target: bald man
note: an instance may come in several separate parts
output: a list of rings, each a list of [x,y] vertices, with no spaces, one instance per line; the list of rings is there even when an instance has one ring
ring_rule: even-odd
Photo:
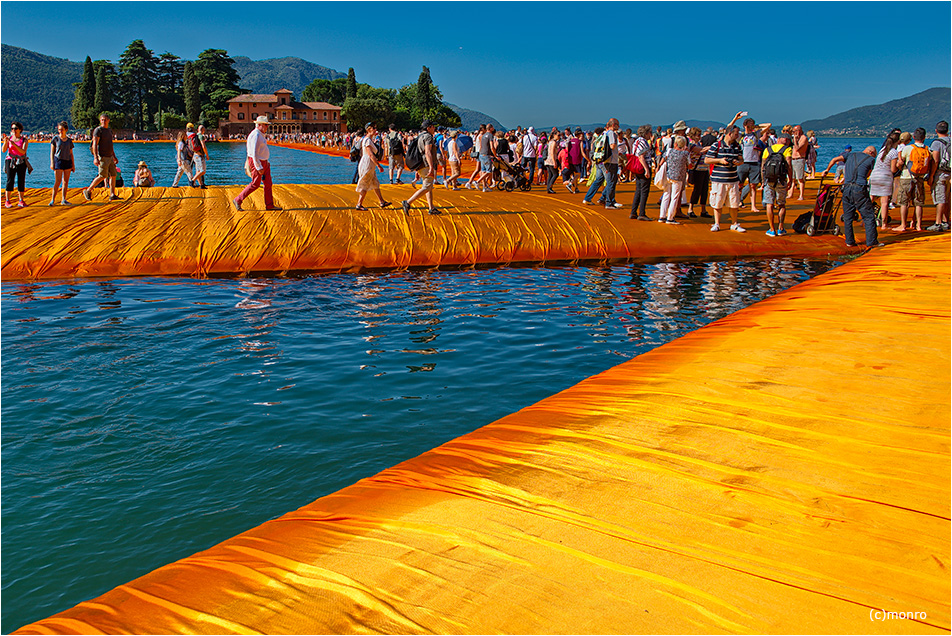
[[[866,242],[866,250],[882,245],[878,240],[876,217],[876,210],[870,198],[868,178],[875,164],[876,149],[872,146],[867,146],[862,153],[851,152],[834,159],[831,164],[838,160],[845,161],[844,173],[845,177],[842,188],[844,231],[847,246],[856,246],[853,228],[853,224],[858,212],[864,223]]]

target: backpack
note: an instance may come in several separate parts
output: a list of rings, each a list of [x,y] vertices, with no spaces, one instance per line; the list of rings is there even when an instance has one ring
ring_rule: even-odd
[[[771,147],[767,158],[763,164],[763,175],[765,180],[770,183],[785,182],[787,175],[787,162],[783,155],[786,146],[781,151],[774,151]]]
[[[400,155],[404,153],[404,149],[402,141],[399,136],[395,135],[390,138],[389,146],[390,150],[390,156]]]
[[[540,153],[538,158],[544,161],[548,158],[548,140],[546,143],[542,144],[542,148]]]
[[[425,161],[419,147],[420,136],[418,136],[409,142],[406,149],[405,160],[406,168],[411,171],[416,171],[424,165]]]
[[[191,162],[194,154],[193,150],[191,148],[187,138],[182,141],[182,149],[181,153],[182,159],[186,162]]]
[[[349,157],[351,162],[355,162],[359,161],[362,153],[362,148],[361,144],[356,144],[351,146],[350,153]],[[362,141],[362,138],[359,139]]]
[[[940,152],[940,156],[938,164],[938,170],[945,172],[950,172],[950,146],[949,137],[936,139],[942,144],[942,149]]]
[[[193,154],[204,155],[201,142],[197,134],[194,133],[190,135],[186,135],[186,145],[190,146],[191,153]]]
[[[909,172],[914,175],[921,176],[928,174],[930,166],[931,154],[928,148],[914,144],[911,148],[909,155]]]
[[[602,163],[607,161],[611,155],[611,150],[607,138],[607,133],[604,133],[596,138],[593,143],[592,160],[596,163]]]

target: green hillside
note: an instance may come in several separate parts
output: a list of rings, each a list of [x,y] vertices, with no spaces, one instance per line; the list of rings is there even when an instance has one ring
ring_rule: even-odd
[[[855,108],[823,119],[806,121],[801,124],[805,130],[814,130],[820,135],[864,136],[869,135],[879,136],[887,134],[891,129],[897,127],[905,131],[911,131],[920,126],[925,128],[928,133],[932,133],[937,122],[941,120],[949,121],[952,110],[950,103],[950,88],[933,88],[914,95],[880,104]]]
[[[330,80],[347,77],[346,73],[341,73],[333,69],[312,63],[297,57],[276,58],[261,60],[252,60],[248,57],[236,56],[234,67],[241,79],[240,85],[253,93],[262,94],[270,94],[282,88],[290,89],[296,98],[300,98],[305,87],[314,79],[326,79]]]
[[[66,59],[51,57],[17,47],[1,44],[0,49],[0,83],[2,87],[0,98],[0,116],[4,130],[8,130],[11,121],[21,121],[28,132],[42,130],[52,131],[60,120],[68,120],[74,93],[73,84],[82,80],[83,65]]]

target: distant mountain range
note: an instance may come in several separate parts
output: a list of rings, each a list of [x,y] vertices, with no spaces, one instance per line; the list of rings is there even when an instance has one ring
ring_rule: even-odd
[[[3,44],[0,48],[0,117],[4,126],[15,120],[21,121],[29,132],[40,130],[52,131],[59,120],[68,119],[74,92],[73,84],[82,81],[83,64]],[[812,129],[825,136],[849,136],[882,135],[895,126],[907,131],[923,125],[931,134],[936,121],[950,119],[950,88],[933,88],[914,95],[877,105],[856,108],[822,119],[803,122],[804,129]],[[254,93],[271,93],[281,88],[288,88],[300,99],[305,86],[315,79],[331,79],[346,77],[344,73],[294,57],[254,60],[240,56],[234,58],[236,70],[241,78],[240,86]],[[498,129],[507,129],[499,121],[483,113],[447,103],[462,118],[462,128],[470,130],[478,128],[480,124],[491,123]],[[719,128],[725,123],[713,121],[687,120],[688,126]],[[606,122],[584,124],[559,124],[559,129],[580,127],[587,132]],[[639,124],[622,123],[620,128],[636,130]],[[536,126],[540,130],[551,130],[551,126]],[[661,126],[673,127],[673,123]]]
[[[233,58],[235,69],[241,79],[240,86],[258,94],[270,94],[283,88],[290,90],[299,100],[304,89],[314,79],[325,79],[330,80],[347,77],[347,74],[294,57],[276,58],[254,61],[247,57],[238,56]]]
[[[893,128],[897,127],[905,131],[911,131],[920,126],[925,128],[928,134],[932,134],[936,123],[941,120],[949,121],[952,110],[952,100],[950,100],[950,88],[932,88],[911,96],[877,105],[855,108],[823,119],[806,121],[801,124],[804,130],[814,130],[818,135],[829,136],[884,136]]]
[[[21,121],[28,132],[38,130],[54,130],[59,121],[68,120],[74,94],[73,84],[82,81],[83,64],[45,55],[17,47],[1,44],[0,49],[0,87],[2,91],[0,98],[0,115],[5,131],[9,130],[10,121]]]

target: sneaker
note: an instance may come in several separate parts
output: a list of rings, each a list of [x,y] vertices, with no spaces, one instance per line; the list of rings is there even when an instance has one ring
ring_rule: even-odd
[[[233,206],[235,207],[236,211],[242,211],[242,209],[240,201],[237,198],[232,200]]]
[[[573,189],[571,185],[567,183],[564,184],[566,188],[570,193],[573,192]]]
[[[51,200],[48,205],[50,206],[54,206],[56,205],[56,201],[55,200]]]
[[[399,179],[396,180],[391,183],[398,185],[402,185],[404,183]]]
[[[429,209],[429,214],[432,215],[438,215],[442,213],[439,209],[434,207]]]
[[[620,209],[624,207],[622,204],[615,202],[617,203],[612,204],[610,207],[612,207],[616,209]],[[605,206],[608,207],[609,207],[609,206]]]
[[[950,224],[948,223],[944,222],[940,224],[941,226],[941,230],[944,231],[949,231],[950,229]]]
[[[926,228],[927,231],[935,232],[937,231],[941,231],[942,229],[941,224],[936,223]]]
[[[89,189],[84,189],[83,191],[83,195],[86,201],[91,201],[91,195],[88,190]]]
[[[122,200],[122,197],[121,197],[117,195],[111,195],[109,198],[110,201]]]
[[[8,208],[12,208],[12,205],[10,201],[6,201],[5,203],[5,207]]]
[[[584,199],[583,199],[582,203],[586,205],[595,205],[594,203],[588,200]]]
[[[409,216],[410,212],[410,207],[409,202],[405,200],[401,202],[401,206],[405,214],[405,215]]]
[[[649,221],[651,220],[650,217],[649,217],[645,215],[638,215],[636,218],[641,221]]]
[[[666,224],[675,225],[681,225],[681,223],[673,219],[670,219],[666,221]]]
[[[787,231],[783,228],[779,228],[777,231],[777,235],[780,236],[786,235],[787,233]]]
[[[729,228],[733,231],[735,231],[739,233],[743,233],[747,231],[744,228],[738,224],[734,224]]]
[[[72,205],[72,203],[64,199],[59,203],[62,205]]]
[[[688,218],[697,218],[697,214],[696,214],[692,211],[691,210],[688,214]]]
[[[21,208],[26,207],[26,203],[24,201],[20,200],[19,202],[18,200],[17,207]]]
[[[779,235],[773,230],[767,230],[765,234],[769,237],[776,237]]]
[[[720,229],[718,224],[713,224],[710,231],[713,232],[718,232]]]
[[[664,223],[665,221],[666,223],[666,219],[662,217],[659,217],[658,222]]]
[[[846,242],[846,246],[849,247],[855,247],[858,245],[854,242]]]

